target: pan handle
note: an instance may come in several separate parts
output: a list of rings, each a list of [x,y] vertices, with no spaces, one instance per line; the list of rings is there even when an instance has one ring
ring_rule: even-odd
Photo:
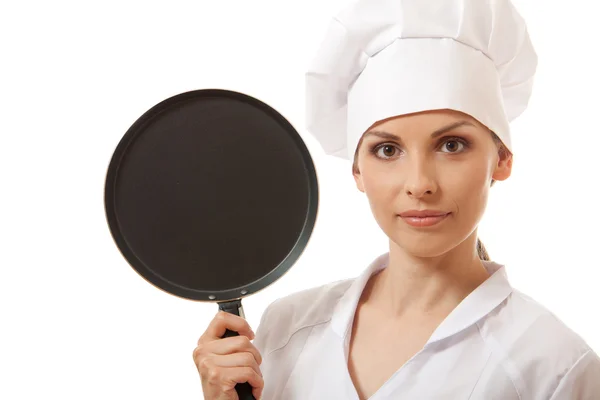
[[[240,299],[230,301],[218,303],[220,310],[245,318],[242,305]],[[244,383],[240,383],[236,384],[235,388],[239,398],[239,400],[255,400],[255,399],[252,393],[252,386],[248,382]],[[225,338],[235,336],[239,336],[239,332],[232,331],[227,329],[225,333],[222,338]]]

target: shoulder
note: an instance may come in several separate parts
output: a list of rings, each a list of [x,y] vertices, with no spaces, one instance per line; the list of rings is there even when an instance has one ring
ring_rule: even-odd
[[[580,354],[590,349],[581,337],[545,306],[518,290],[514,290],[509,297],[506,306],[497,314],[498,322],[504,322],[504,327],[498,331],[510,343],[515,346],[522,344],[533,350],[536,349],[545,354],[548,349],[562,349],[561,353],[566,354],[570,352]]]
[[[333,282],[293,293],[278,299],[269,304],[263,313],[261,320],[257,329],[254,344],[263,353],[267,353],[282,347],[287,343],[294,334],[307,328],[326,323],[331,319],[334,310],[338,302],[351,285],[355,278]]]
[[[585,374],[594,369],[598,371],[600,360],[581,336],[575,332],[547,308],[520,291],[514,290],[502,306],[495,310],[480,328],[485,340],[499,357],[506,372],[510,375],[520,392],[525,393],[553,393],[568,374]],[[584,367],[582,361],[590,365]]]

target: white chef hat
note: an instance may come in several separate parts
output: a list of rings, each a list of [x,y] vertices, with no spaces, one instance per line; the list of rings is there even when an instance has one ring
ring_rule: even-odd
[[[453,109],[470,115],[498,135],[508,149],[512,151],[509,123],[521,114],[528,105],[537,64],[537,57],[523,19],[509,0],[357,0],[341,11],[332,21],[324,39],[306,74],[306,126],[328,154],[352,160],[362,134],[376,122],[394,116],[435,109]]]

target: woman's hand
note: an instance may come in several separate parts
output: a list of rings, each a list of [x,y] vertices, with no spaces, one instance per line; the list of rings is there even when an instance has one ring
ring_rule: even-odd
[[[254,388],[252,392],[256,400],[260,399],[264,385],[261,371],[259,366],[262,361],[262,357],[254,345],[250,342],[255,336],[253,332],[245,319],[236,315],[222,311],[219,311],[198,341],[197,346],[193,352],[193,358],[200,376],[205,400],[239,400],[235,388],[235,384],[247,382]],[[227,329],[238,332],[239,336],[222,338]]]

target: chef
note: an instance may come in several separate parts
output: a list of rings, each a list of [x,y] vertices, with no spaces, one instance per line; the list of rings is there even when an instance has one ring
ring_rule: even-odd
[[[484,214],[492,184],[509,179],[513,165],[510,123],[527,109],[538,61],[523,19],[509,0],[361,0],[352,2],[334,17],[306,75],[307,127],[328,154],[349,160],[357,188],[367,196],[374,218],[389,239],[389,251],[376,257],[360,276],[291,294],[272,303],[263,314],[251,347],[236,350],[254,355],[261,372],[250,380],[264,400],[397,400],[401,399],[562,400],[600,400],[600,359],[584,341],[539,303],[510,286],[506,267],[490,258],[477,236],[477,227]],[[243,335],[246,330],[235,316],[223,316],[211,326],[215,340],[226,325]],[[321,268],[343,269],[345,265],[325,265]],[[230,386],[225,398],[235,398]],[[347,229],[353,227],[350,213]]]

